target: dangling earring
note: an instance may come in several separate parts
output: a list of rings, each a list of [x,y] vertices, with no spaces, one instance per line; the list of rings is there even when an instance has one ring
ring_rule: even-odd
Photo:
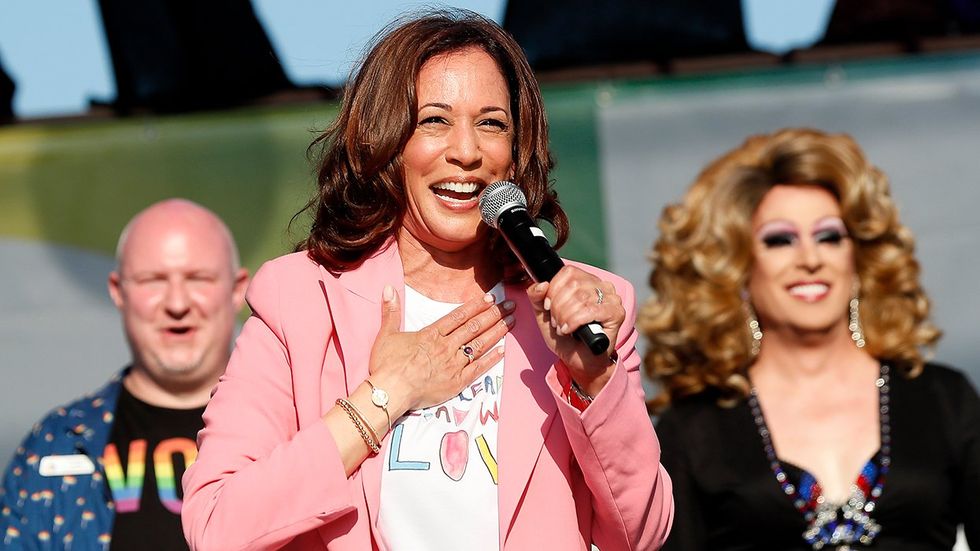
[[[754,359],[760,352],[763,335],[760,324],[748,299],[748,293],[744,289],[741,294],[743,301],[743,308],[747,319],[747,323],[751,340],[750,347],[750,354]]]
[[[849,323],[848,328],[851,333],[851,338],[859,349],[865,347],[866,343],[860,322],[859,315],[859,298],[856,296],[849,301]]]
[[[751,316],[748,323],[752,338],[751,349],[751,355],[754,357],[758,356],[761,349],[761,343],[763,335],[758,320],[754,317]]]

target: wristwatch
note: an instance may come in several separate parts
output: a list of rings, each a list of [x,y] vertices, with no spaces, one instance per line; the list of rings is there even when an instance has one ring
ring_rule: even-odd
[[[383,410],[386,416],[388,427],[389,433],[392,429],[390,417],[387,407],[389,403],[389,394],[384,390],[375,386],[369,379],[364,380],[371,388],[371,398],[373,405]]]

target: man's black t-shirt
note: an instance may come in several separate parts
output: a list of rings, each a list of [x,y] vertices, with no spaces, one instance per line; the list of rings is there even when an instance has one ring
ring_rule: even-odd
[[[197,458],[196,435],[203,426],[202,415],[205,407],[189,409],[172,409],[153,406],[134,397],[123,386],[119,397],[110,438],[103,455],[106,473],[106,482],[112,495],[116,512],[112,533],[111,549],[169,550],[188,549],[180,525],[180,509],[182,502],[181,478],[187,466]]]

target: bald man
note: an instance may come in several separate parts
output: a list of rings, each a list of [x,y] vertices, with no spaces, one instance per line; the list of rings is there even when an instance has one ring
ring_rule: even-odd
[[[136,215],[122,231],[117,248],[118,267],[108,277],[109,294],[121,314],[124,331],[132,354],[131,364],[102,389],[54,411],[34,427],[16,453],[5,474],[0,499],[0,521],[5,549],[118,549],[187,549],[180,526],[180,476],[196,456],[196,433],[204,426],[200,416],[228,360],[236,313],[242,308],[249,274],[241,267],[231,232],[214,213],[188,200],[172,199],[155,204]]]

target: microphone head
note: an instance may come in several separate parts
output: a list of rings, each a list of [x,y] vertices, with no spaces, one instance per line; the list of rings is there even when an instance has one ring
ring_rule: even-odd
[[[527,200],[521,189],[512,182],[502,180],[490,184],[482,193],[479,200],[481,215],[484,222],[493,228],[497,228],[500,215],[509,209],[514,207],[527,208]]]

